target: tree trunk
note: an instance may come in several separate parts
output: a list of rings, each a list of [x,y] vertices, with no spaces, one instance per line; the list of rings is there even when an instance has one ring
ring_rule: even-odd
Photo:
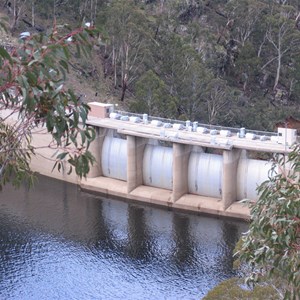
[[[279,54],[278,57],[278,61],[276,75],[274,84],[273,89],[274,90],[275,90],[278,84],[280,78],[281,64],[281,54]]]
[[[32,22],[31,22],[33,27],[35,27],[35,5],[34,0],[32,0],[31,12],[32,14]]]
[[[117,73],[116,58],[116,51],[114,43],[114,36],[113,38],[113,42],[112,57],[112,64],[114,72],[114,88],[118,87],[117,86]]]
[[[127,88],[127,83],[125,82],[123,82],[122,87],[122,92],[120,101],[124,102],[122,101],[124,101]]]
[[[13,3],[13,20],[11,26],[11,30],[13,33],[15,29],[16,29],[19,17],[18,14],[18,9],[17,0],[14,0]]]
[[[124,43],[124,47],[123,54],[125,56],[123,60],[122,59],[122,64],[121,68],[122,72],[122,90],[121,101],[124,101],[126,91],[128,86],[129,68],[129,47],[127,43]]]

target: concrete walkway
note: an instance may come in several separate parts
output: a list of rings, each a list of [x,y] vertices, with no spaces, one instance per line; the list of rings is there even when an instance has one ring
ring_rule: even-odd
[[[174,202],[171,201],[172,191],[153,187],[141,185],[129,193],[127,193],[127,183],[124,181],[114,179],[100,176],[100,177],[83,179],[80,184],[81,188],[88,191],[99,193],[107,197],[117,197],[129,201],[133,200],[151,205],[157,205],[169,208],[192,212],[209,214],[217,216],[223,216],[236,218],[240,219],[249,220],[250,212],[249,208],[244,204],[236,202],[232,204],[229,208],[224,211],[221,204],[221,199],[212,198],[189,194],[186,194],[178,200]]]

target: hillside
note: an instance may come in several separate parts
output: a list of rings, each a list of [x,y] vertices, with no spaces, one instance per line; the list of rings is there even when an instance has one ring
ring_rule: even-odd
[[[71,68],[69,69],[69,73],[67,77],[67,85],[74,90],[75,93],[87,102],[95,101],[102,102],[109,102],[114,103],[118,102],[117,98],[112,95],[109,90],[109,85],[104,78],[103,73],[101,54],[99,48],[95,48],[93,52],[89,58],[82,57],[78,60],[73,58],[71,61]],[[25,22],[21,22],[20,26],[12,33],[9,29],[9,24],[8,20],[10,15],[4,10],[0,11],[0,18],[8,31],[0,30],[0,45],[4,46],[9,49],[15,47],[18,43],[19,34],[24,31],[28,31],[34,34],[40,34],[39,30],[34,29]],[[53,25],[53,24],[44,23],[42,18],[37,17],[38,28],[44,28],[44,33],[48,30],[50,31]],[[74,24],[72,28],[76,28],[76,24]]]
[[[13,0],[14,5],[3,5],[3,12],[9,16],[8,24],[14,37],[21,31],[45,32],[51,28],[54,21],[59,25],[67,23],[73,28],[83,22],[90,21],[99,29],[99,41],[93,52],[92,58],[88,60],[72,60],[73,69],[69,75],[69,84],[87,101],[117,102],[126,109],[169,118],[187,119],[229,126],[241,126],[254,129],[273,130],[275,123],[291,115],[300,119],[300,60],[299,56],[300,38],[300,5],[298,1],[236,0],[193,1],[156,0],[134,1],[108,0],[98,1],[90,0],[41,2]],[[13,8],[19,12],[15,17]]]

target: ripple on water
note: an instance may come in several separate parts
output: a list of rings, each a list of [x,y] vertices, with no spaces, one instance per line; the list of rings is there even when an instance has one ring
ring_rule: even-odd
[[[8,187],[5,194],[0,194],[0,266],[0,299],[32,299],[141,299],[199,299],[206,294],[208,290],[220,281],[233,275],[231,254],[235,243],[242,231],[246,230],[246,224],[239,222],[184,214],[102,198],[79,192],[75,186],[47,178],[41,177],[39,183],[34,191],[21,190],[15,191]]]

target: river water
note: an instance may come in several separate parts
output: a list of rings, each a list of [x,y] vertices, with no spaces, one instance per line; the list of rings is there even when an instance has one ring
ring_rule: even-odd
[[[45,177],[40,177],[37,185],[29,191],[25,186],[15,190],[7,185],[0,194],[0,299],[18,299],[22,300],[33,299],[84,299],[200,299],[213,287],[221,281],[235,275],[232,265],[232,250],[241,233],[248,228],[245,223],[229,219],[220,219],[177,212],[103,198],[80,191],[77,186]]]

